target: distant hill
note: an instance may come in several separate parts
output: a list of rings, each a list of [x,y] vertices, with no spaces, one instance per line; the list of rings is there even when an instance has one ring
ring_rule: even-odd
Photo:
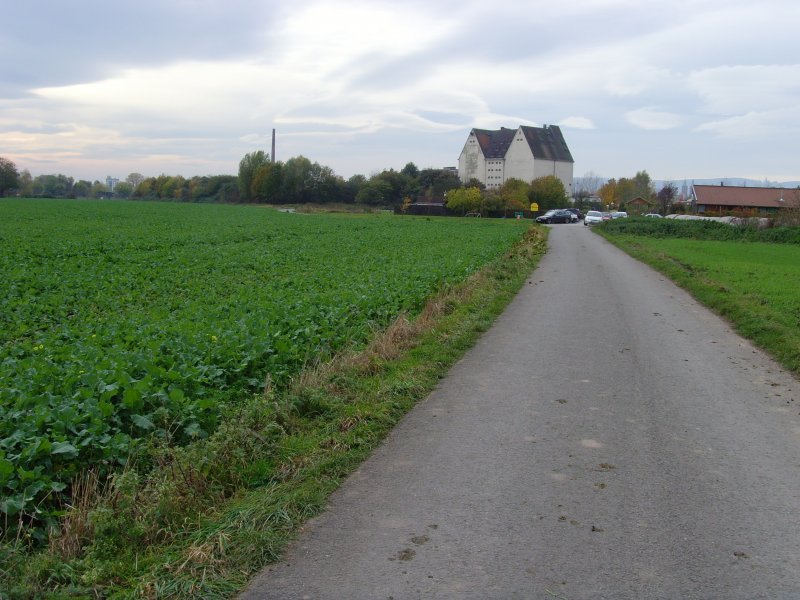
[[[680,194],[684,181],[689,188],[692,184],[703,185],[717,185],[755,187],[772,187],[795,188],[800,187],[800,181],[794,181],[778,182],[766,180],[759,180],[746,178],[726,177],[719,178],[694,178],[663,180],[653,180],[655,190],[658,191],[670,182],[676,187]],[[587,188],[591,189],[595,186],[599,187],[608,181],[608,178],[596,177],[589,178],[575,177],[573,187],[576,190],[580,189],[584,179],[587,179]]]
[[[777,182],[766,180],[758,180],[745,178],[725,177],[720,178],[693,178],[669,180],[679,189],[685,181],[689,187],[693,184],[702,185],[719,185],[753,187],[772,187],[795,188],[800,186],[800,181]],[[661,189],[669,181],[665,180],[654,180],[654,184],[657,190]]]

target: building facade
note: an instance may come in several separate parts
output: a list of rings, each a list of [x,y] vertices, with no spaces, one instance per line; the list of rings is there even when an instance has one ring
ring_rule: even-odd
[[[573,171],[574,161],[559,126],[546,126],[540,127],[521,126],[516,129],[503,128],[495,130],[472,129],[461,152],[458,169],[461,182],[466,183],[473,179],[480,181],[488,189],[500,188],[507,179],[518,179],[528,183],[540,177],[552,175],[560,179],[568,196],[573,194]]]

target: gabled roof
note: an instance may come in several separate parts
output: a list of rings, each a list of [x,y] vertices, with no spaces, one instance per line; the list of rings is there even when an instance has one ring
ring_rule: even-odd
[[[754,187],[697,185],[692,185],[697,205],[766,208],[778,208],[788,206],[797,206],[800,202],[800,190],[791,188],[776,188]]]
[[[520,126],[535,159],[551,160],[565,162],[574,162],[559,126],[552,125],[542,127]],[[504,158],[518,130],[501,127],[500,130],[473,129],[485,159],[495,159]]]
[[[485,158],[490,159],[504,158],[507,151],[517,131],[503,127],[499,130],[493,130],[473,129],[473,133],[475,134]]]
[[[520,126],[531,148],[534,158],[539,159],[551,160],[565,162],[574,162],[559,126],[552,125],[539,128],[527,126]]]

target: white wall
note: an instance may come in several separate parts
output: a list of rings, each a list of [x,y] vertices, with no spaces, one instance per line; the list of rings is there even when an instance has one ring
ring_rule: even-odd
[[[505,169],[506,167],[504,159],[490,159],[485,161],[486,167],[486,173],[485,180],[482,181],[487,188],[499,188],[505,180]]]
[[[529,183],[534,179],[534,158],[532,152],[523,132],[518,129],[510,146],[506,154],[506,161],[505,176],[506,180],[512,178],[518,179],[523,181]]]
[[[560,179],[564,187],[567,196],[571,196],[573,191],[573,163],[557,161],[545,160],[540,159],[535,161],[534,170],[534,178],[549,176],[555,176]]]
[[[555,175],[561,180],[564,185],[567,196],[571,197],[574,191],[573,188],[573,163],[558,161],[560,162],[555,162]]]
[[[465,183],[474,177],[485,184],[486,180],[486,167],[484,157],[474,132],[470,134],[459,158],[459,176],[461,181]]]

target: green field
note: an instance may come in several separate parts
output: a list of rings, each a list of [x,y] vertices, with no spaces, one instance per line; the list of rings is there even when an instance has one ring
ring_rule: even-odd
[[[657,237],[652,237],[652,223],[643,223],[640,231],[646,235],[634,235],[637,223],[631,221],[619,230],[613,227],[598,230],[608,239],[632,255],[663,272],[707,305],[731,321],[738,331],[768,351],[788,369],[800,375],[800,245],[784,241],[797,239],[797,230],[768,230],[761,232],[729,232],[731,226],[712,224],[699,226],[713,230],[712,235],[720,237],[726,235],[740,239],[757,237],[779,239],[782,243],[743,241],[725,241],[693,239],[699,235],[698,224],[673,222],[668,225],[675,229],[666,238],[662,226]]]
[[[280,389],[306,365],[362,344],[401,312],[416,313],[430,294],[463,279],[519,241],[528,225],[514,221],[408,218],[373,216],[283,214],[259,207],[114,202],[2,200],[0,204],[0,510],[3,522],[45,522],[58,516],[59,498],[76,474],[90,467],[103,475],[125,463],[143,439],[181,445],[206,437],[215,430],[225,409],[263,389],[267,378]]]

